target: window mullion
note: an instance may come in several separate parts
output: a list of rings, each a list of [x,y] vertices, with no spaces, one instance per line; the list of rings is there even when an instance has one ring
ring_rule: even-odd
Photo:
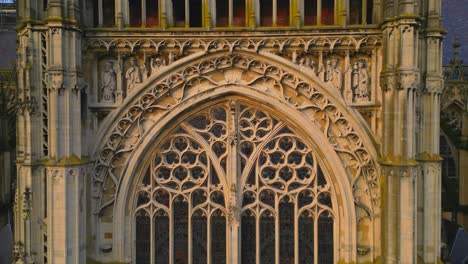
[[[260,245],[261,241],[260,238],[260,214],[259,205],[257,205],[256,208],[256,247],[256,263],[261,263],[261,250]],[[258,195],[256,198],[258,203]]]
[[[298,201],[299,195],[296,195],[296,197],[294,205],[294,247],[294,262],[295,264],[299,264],[299,226],[298,207]]]
[[[189,9],[190,11],[189,6],[189,0],[185,0],[185,26],[186,28],[190,27],[190,14]]]
[[[273,216],[275,217],[275,260],[275,264],[281,264],[280,261],[280,249],[280,243],[279,238],[280,240],[279,217],[279,199],[277,194],[275,194],[275,211]]]
[[[361,24],[367,24],[367,0],[362,0],[362,19]]]
[[[98,0],[98,23],[99,27],[102,27],[103,23],[103,11],[102,0]]]
[[[322,0],[317,0],[317,25],[321,25],[322,23],[321,19],[322,9]]]
[[[170,202],[170,206],[169,223],[169,262],[170,264],[174,264],[174,231],[173,233],[174,227],[174,223],[173,204],[173,200],[171,196]]]
[[[277,26],[277,0],[271,0],[273,1],[272,6],[272,24],[273,26]],[[281,0],[283,1],[285,0]]]
[[[141,0],[141,5],[142,19],[141,26],[146,27],[146,0]]]
[[[192,243],[193,245],[192,240],[193,240],[192,235],[192,204],[190,195],[189,195],[187,200],[188,208],[188,217],[187,221],[188,225],[188,237],[187,235],[188,242],[187,240],[188,248],[188,264],[191,264],[192,262],[193,255],[192,248],[193,250]]]
[[[233,0],[229,0],[229,17],[228,22],[229,20],[228,25],[230,27],[232,27],[233,23]]]
[[[212,206],[208,205],[207,214],[206,219],[207,217],[207,254],[206,252],[207,260],[207,264],[211,264],[211,259],[212,237],[211,232],[211,207]],[[210,194],[209,191],[208,194]]]

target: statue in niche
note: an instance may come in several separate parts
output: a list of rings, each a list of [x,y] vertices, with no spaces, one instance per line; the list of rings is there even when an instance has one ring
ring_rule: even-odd
[[[370,83],[369,78],[369,74],[366,68],[366,64],[364,59],[360,59],[359,61],[354,63],[353,65],[352,74],[352,87],[354,94],[354,100],[357,101],[368,101],[370,100],[369,95],[369,85]]]
[[[166,66],[166,61],[164,59],[158,58],[152,58],[151,61],[151,75],[152,75],[159,69]]]
[[[307,70],[311,70],[314,75],[318,74],[317,73],[315,68],[315,64],[314,60],[311,59],[307,57],[301,57],[298,63],[301,68],[302,69],[307,68]]]
[[[149,70],[147,66],[146,61],[145,61],[143,65],[140,67],[140,71],[142,76],[142,80],[143,82],[147,80],[149,76],[150,71]]]
[[[325,77],[325,82],[330,83],[333,87],[339,91],[341,91],[342,85],[342,72],[339,68],[337,59],[333,59],[331,60],[327,60],[326,63],[325,72],[324,79]]]
[[[127,93],[131,92],[136,86],[142,82],[142,77],[140,69],[137,64],[136,58],[132,57],[129,62],[130,66],[126,72],[126,76],[125,76],[127,83]]]
[[[101,102],[106,103],[113,103],[115,102],[116,80],[116,74],[113,68],[114,65],[112,61],[106,61],[104,65],[104,70],[102,74],[102,98]]]

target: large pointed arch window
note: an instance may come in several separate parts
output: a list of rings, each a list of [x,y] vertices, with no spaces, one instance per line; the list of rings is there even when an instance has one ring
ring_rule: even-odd
[[[134,219],[135,263],[187,263],[190,258],[192,263],[228,263],[228,259],[240,263],[334,263],[336,231],[333,188],[320,167],[318,158],[314,151],[298,133],[287,123],[276,118],[265,111],[251,106],[240,98],[232,98],[201,110],[183,120],[162,139],[154,151],[146,171],[139,185],[135,200]]]

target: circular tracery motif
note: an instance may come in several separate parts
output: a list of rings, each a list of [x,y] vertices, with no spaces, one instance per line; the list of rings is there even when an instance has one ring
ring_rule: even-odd
[[[321,170],[315,153],[298,134],[291,130],[286,123],[257,108],[230,100],[202,110],[178,124],[161,142],[156,148],[150,163],[137,191],[135,217],[136,263],[167,263],[171,259],[177,263],[186,263],[189,258],[195,263],[205,263],[209,257],[212,263],[226,263],[228,250],[235,242],[227,239],[232,232],[237,232],[232,226],[240,225],[240,256],[243,263],[293,263],[296,259],[301,263],[333,263],[334,241],[334,212],[332,199],[333,195],[332,189]]]

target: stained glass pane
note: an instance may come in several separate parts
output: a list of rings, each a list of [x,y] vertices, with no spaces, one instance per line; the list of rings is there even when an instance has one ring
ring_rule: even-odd
[[[290,14],[290,1],[288,0],[280,0],[282,1],[277,1],[277,25],[280,26],[289,26]]]
[[[229,1],[227,0],[217,0],[216,3],[216,26],[220,27],[224,27],[229,25]]]
[[[129,8],[130,22],[130,26],[133,27],[140,27],[142,24],[141,18],[142,16],[142,9],[141,0],[130,0],[129,3]]]
[[[156,213],[154,220],[154,226],[155,240],[154,244],[155,256],[155,264],[165,264],[169,263],[169,218],[167,214],[161,210]]]
[[[212,250],[211,255],[212,263],[217,263],[221,264],[226,263],[226,220],[224,215],[218,210],[213,215],[211,219],[212,246]]]
[[[288,198],[284,198],[280,203],[279,207],[280,221],[279,232],[280,230],[280,264],[294,264],[294,205]]]
[[[350,0],[350,5],[349,18],[350,24],[361,24],[362,22],[362,0]]]
[[[260,0],[260,26],[272,26],[273,24],[272,17],[273,11],[272,0]]]
[[[136,264],[150,264],[150,257],[151,253],[150,248],[150,219],[148,214],[144,210],[140,210],[137,214],[136,219],[136,238],[135,236],[136,242]]]
[[[263,213],[260,219],[260,252],[261,264],[275,264],[275,251],[276,253],[275,246],[275,218],[271,212],[267,211],[268,212]]]
[[[319,263],[333,263],[333,220],[331,216],[330,217],[326,211],[320,215],[318,222],[318,257]]]
[[[241,245],[241,254],[242,264],[250,264],[256,262],[256,224],[255,217],[250,211],[246,211],[243,215],[241,221],[241,236],[242,240]]]
[[[159,10],[158,1],[156,0],[146,0],[146,26],[151,27],[156,27],[159,23]]]
[[[202,16],[203,18],[202,11],[202,1],[200,0],[190,0],[189,3],[189,9],[190,27],[201,27],[202,25]]]
[[[207,264],[207,220],[205,215],[204,215],[202,210],[198,210],[192,217],[192,264]]]
[[[321,23],[324,25],[333,25],[334,23],[334,8],[335,4],[334,1],[336,0],[322,0],[322,4]]]
[[[309,212],[303,212],[299,218],[299,263],[304,264],[313,264],[314,260],[314,220],[312,216]]]
[[[309,26],[318,24],[317,23],[317,0],[304,0],[304,25]]]
[[[245,0],[233,0],[233,26],[245,26],[245,18],[246,14],[245,5]]]
[[[188,263],[188,205],[181,196],[176,198],[173,207],[173,225],[174,231],[173,229],[174,242],[173,240],[174,253],[173,257],[176,264],[183,264]]]

